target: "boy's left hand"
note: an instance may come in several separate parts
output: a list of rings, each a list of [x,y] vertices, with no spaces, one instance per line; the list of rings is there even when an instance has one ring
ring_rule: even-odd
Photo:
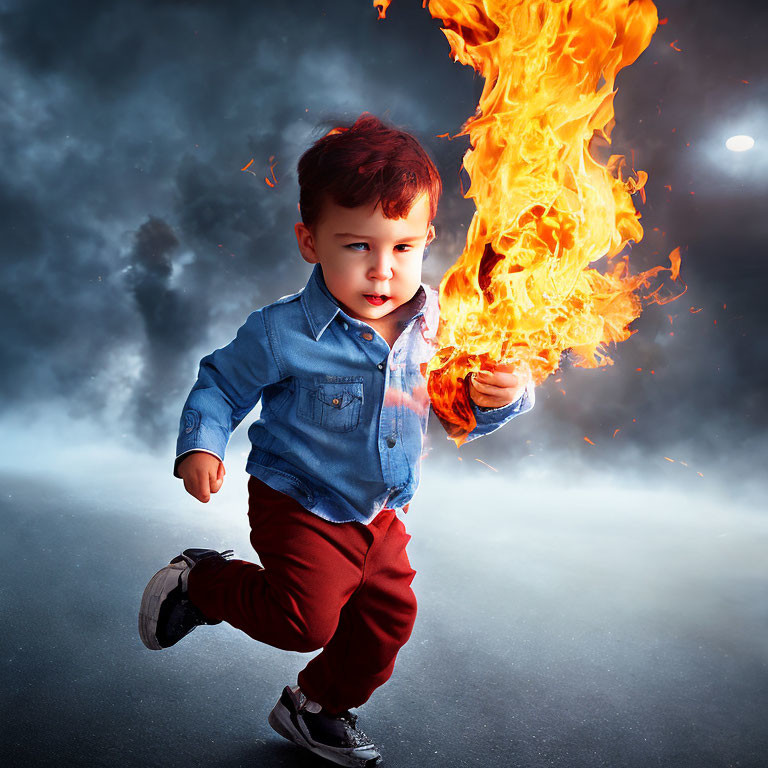
[[[499,408],[517,401],[523,394],[531,378],[530,369],[524,364],[509,364],[505,365],[496,365],[492,371],[486,371],[472,372],[469,377],[469,391],[471,399],[479,406],[487,408]]]

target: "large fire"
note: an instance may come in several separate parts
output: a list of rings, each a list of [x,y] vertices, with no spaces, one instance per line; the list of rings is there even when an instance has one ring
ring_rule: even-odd
[[[463,378],[470,372],[501,362],[529,366],[536,385],[558,369],[563,351],[572,350],[577,366],[596,367],[611,364],[605,345],[625,340],[633,333],[627,326],[640,315],[643,301],[661,301],[658,290],[641,299],[640,293],[662,269],[677,278],[680,261],[678,250],[670,254],[671,265],[631,275],[625,249],[630,241],[640,242],[643,232],[631,195],[642,192],[647,176],[641,170],[629,175],[623,157],[614,155],[605,162],[598,160],[596,144],[609,145],[614,113],[615,79],[619,70],[635,61],[648,45],[659,20],[650,0],[432,0],[427,5],[432,16],[441,19],[455,59],[474,68],[486,80],[476,114],[460,130],[471,142],[462,162],[472,182],[466,194],[476,205],[463,253],[445,275],[440,286],[441,317],[437,353],[427,368],[429,397],[436,411],[452,426],[451,436],[459,446],[475,424]],[[600,270],[591,266],[605,258]]]

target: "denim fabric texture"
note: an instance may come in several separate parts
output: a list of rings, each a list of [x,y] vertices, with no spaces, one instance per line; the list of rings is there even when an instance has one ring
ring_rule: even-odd
[[[392,347],[370,326],[345,314],[325,285],[320,265],[316,265],[304,289],[251,313],[232,342],[201,359],[199,375],[183,407],[173,475],[178,476],[178,462],[190,451],[207,451],[223,460],[230,435],[261,399],[261,416],[249,426],[248,433],[252,446],[246,465],[247,472],[300,503],[306,509],[331,522],[356,521],[367,525],[383,508],[403,508],[416,493],[430,407],[423,369],[436,351],[435,338],[439,316],[438,293],[422,283],[414,300],[414,312]],[[534,406],[534,391],[531,386],[518,401],[498,409],[481,409],[472,403],[477,423],[468,440],[488,434]]]

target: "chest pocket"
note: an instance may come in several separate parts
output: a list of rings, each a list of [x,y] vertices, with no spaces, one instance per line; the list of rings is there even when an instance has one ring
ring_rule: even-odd
[[[360,420],[361,407],[363,402],[363,377],[336,377],[326,376],[315,378],[313,385],[301,385],[297,413],[301,417],[334,432],[347,432],[356,429]]]

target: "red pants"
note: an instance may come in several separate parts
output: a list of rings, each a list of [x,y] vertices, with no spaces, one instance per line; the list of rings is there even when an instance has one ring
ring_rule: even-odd
[[[331,523],[309,512],[292,499],[252,476],[248,477],[250,540],[264,567],[240,560],[203,560],[190,571],[188,586],[190,600],[211,619],[222,619],[257,640],[282,649],[301,652],[323,649],[300,673],[297,680],[304,693],[332,714],[363,704],[391,676],[398,651],[409,639],[416,615],[416,600],[410,585],[416,572],[411,568],[405,548],[410,537],[392,509],[383,509],[368,526],[355,522]]]

